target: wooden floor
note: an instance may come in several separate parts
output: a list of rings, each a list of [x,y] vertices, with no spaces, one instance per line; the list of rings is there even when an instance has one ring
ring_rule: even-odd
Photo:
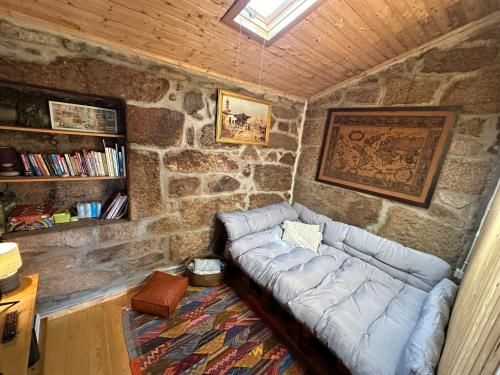
[[[131,374],[122,326],[122,307],[128,304],[133,291],[115,299],[102,303],[59,317],[45,321],[42,328],[42,335],[40,343],[42,358],[33,370],[32,374],[57,375],[127,375]]]

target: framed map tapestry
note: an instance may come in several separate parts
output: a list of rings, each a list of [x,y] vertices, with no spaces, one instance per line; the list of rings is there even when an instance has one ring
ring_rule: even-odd
[[[455,112],[445,108],[422,108],[394,108],[330,109],[325,131],[317,176],[318,181],[368,193],[428,208],[436,184],[444,157],[448,148],[450,130],[455,119]]]

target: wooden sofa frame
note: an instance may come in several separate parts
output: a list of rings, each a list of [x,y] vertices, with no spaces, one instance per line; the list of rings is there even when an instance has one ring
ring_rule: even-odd
[[[262,288],[243,272],[234,263],[228,262],[226,269],[225,281],[248,303],[251,308],[272,330],[307,367],[308,373],[322,375],[350,375],[349,371],[341,361],[322,343],[313,335],[309,329],[299,322],[275,300],[271,294]]]

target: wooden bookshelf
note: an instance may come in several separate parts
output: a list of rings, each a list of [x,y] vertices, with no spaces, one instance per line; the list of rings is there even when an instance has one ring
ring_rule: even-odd
[[[19,183],[42,182],[56,182],[79,181],[105,180],[113,180],[126,179],[126,177],[120,176],[121,177],[113,176],[70,176],[66,177],[56,176],[32,176],[28,177],[22,176],[17,176],[15,177],[0,177],[0,182],[7,183]]]
[[[13,147],[19,155],[28,153],[55,154],[73,154],[84,149],[103,153],[103,140],[107,148],[112,143],[128,151],[125,122],[126,103],[123,99],[101,96],[89,95],[3,81],[0,81],[0,88],[6,88],[0,93],[1,99],[7,97],[10,109],[16,112],[15,120],[11,117],[0,120],[0,144]],[[15,193],[17,205],[46,203],[56,208],[68,208],[79,202],[91,201],[101,201],[104,207],[114,191],[128,191],[128,176],[84,176],[24,175],[25,166],[20,156],[17,168],[21,174],[17,176],[0,176],[0,187],[3,191]],[[108,109],[116,111],[117,133],[103,131],[95,132],[87,132],[76,129],[51,129],[50,121],[49,101],[63,102]],[[66,230],[82,224],[64,224],[60,230]],[[83,225],[101,225],[100,220],[83,223]],[[105,150],[103,163],[108,164]],[[55,174],[52,166],[48,172]],[[26,107],[26,103],[30,103],[30,108]],[[36,125],[45,127],[31,127]]]
[[[32,128],[19,126],[5,125],[0,125],[0,130],[14,131],[36,133],[48,134],[69,135],[73,135],[93,137],[110,138],[123,138],[126,136],[122,134],[115,134],[100,132],[85,132],[73,130],[61,130],[57,129],[37,128]]]

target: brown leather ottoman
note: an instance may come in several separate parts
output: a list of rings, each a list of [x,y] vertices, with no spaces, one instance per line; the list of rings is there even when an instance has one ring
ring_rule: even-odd
[[[161,272],[155,271],[149,279],[131,299],[131,303],[132,309],[141,312],[161,316],[167,318],[171,318],[175,311],[176,307],[186,292],[188,285],[188,278],[184,277],[176,276]]]

